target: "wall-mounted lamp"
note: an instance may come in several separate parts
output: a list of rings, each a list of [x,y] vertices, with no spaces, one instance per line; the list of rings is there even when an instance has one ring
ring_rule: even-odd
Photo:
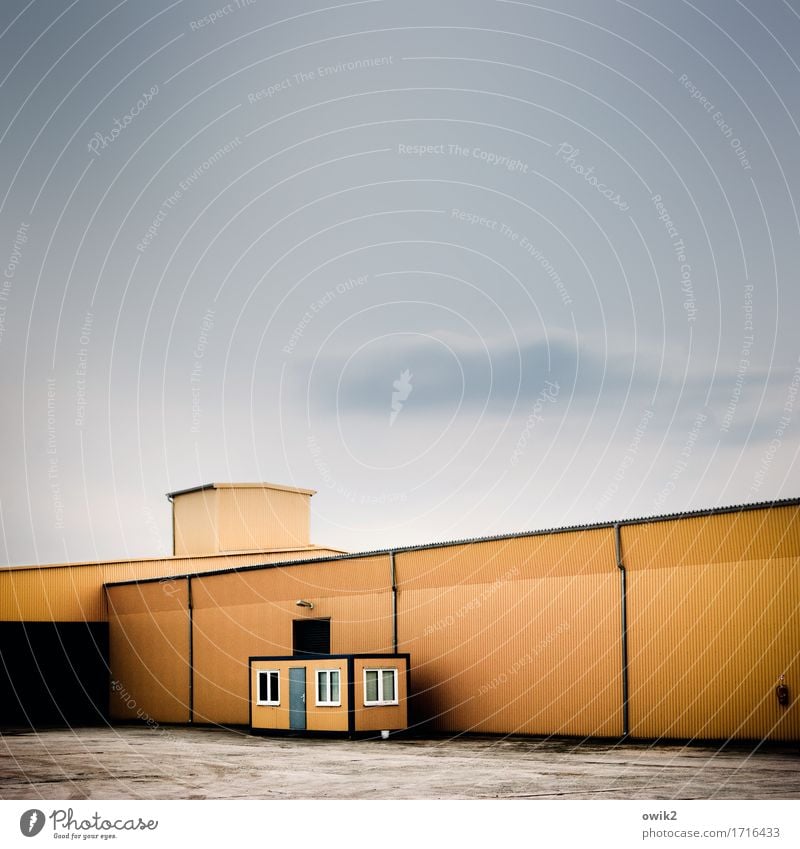
[[[309,601],[300,599],[296,601],[296,606],[310,609],[314,609],[314,604]]]

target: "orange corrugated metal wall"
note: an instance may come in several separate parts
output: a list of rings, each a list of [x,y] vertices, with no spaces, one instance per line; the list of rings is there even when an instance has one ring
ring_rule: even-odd
[[[437,731],[614,736],[621,734],[621,621],[619,577],[615,564],[613,528],[501,540],[397,554],[399,625],[399,652],[410,652],[413,675],[412,723],[424,722]]]
[[[112,719],[136,719],[147,722],[169,722],[184,723],[190,721],[190,625],[188,603],[188,579],[125,585],[108,588],[111,683],[109,709]]]
[[[395,557],[398,597],[399,651],[410,653],[413,672],[412,723],[437,731],[614,736],[622,733],[621,593],[613,527],[398,552]],[[630,729],[631,736],[799,739],[797,707],[780,708],[773,690],[782,671],[797,694],[800,579],[800,525],[797,508],[774,508],[621,526],[622,555],[628,574]],[[331,617],[332,653],[392,650],[390,557],[382,555],[321,563],[194,578],[195,721],[237,724],[247,722],[247,657],[292,654],[292,619]],[[305,611],[294,604],[299,597],[313,602],[314,610]]]
[[[436,730],[542,734],[615,735],[622,733],[620,591],[612,527],[397,552],[399,651],[410,651],[414,692],[411,718]],[[800,739],[800,720],[796,700],[800,687],[800,611],[800,513],[797,507],[784,506],[621,526],[622,554],[628,574],[630,733],[639,737]],[[331,617],[333,653],[392,651],[391,558],[383,555],[194,578],[195,720],[235,724],[247,721],[247,659],[249,655],[291,654],[291,620],[306,617]],[[111,618],[113,673],[156,721],[185,721],[188,683],[185,654],[189,626],[177,598],[161,599],[156,583],[133,588],[109,588],[109,594],[139,596],[141,610],[116,608]],[[201,568],[204,562],[187,559],[0,572],[0,618],[35,621],[101,621],[107,617],[100,583]],[[778,706],[774,687],[784,672],[793,695],[789,708]],[[314,602],[313,612],[295,606],[300,597]],[[246,564],[251,555],[227,559],[229,565]],[[161,667],[168,648],[176,665]],[[144,673],[152,655],[152,681]]]
[[[218,503],[218,534],[220,551],[246,550],[270,547],[291,547],[308,545],[310,538],[310,498],[307,494],[270,489],[250,488],[223,488],[217,491]]]
[[[800,511],[789,506],[622,527],[622,549],[629,576],[630,734],[639,737],[799,740],[800,736],[800,556]],[[788,708],[778,704],[775,689],[783,672],[793,696]]]
[[[107,613],[103,587],[105,583],[139,580],[217,569],[225,569],[277,561],[310,559],[337,553],[319,548],[306,551],[276,552],[220,555],[216,557],[136,560],[93,564],[0,569],[0,621],[105,621]]]
[[[174,555],[187,556],[215,553],[222,550],[219,543],[218,491],[210,488],[182,494],[175,497],[172,504],[173,516],[173,533]]]

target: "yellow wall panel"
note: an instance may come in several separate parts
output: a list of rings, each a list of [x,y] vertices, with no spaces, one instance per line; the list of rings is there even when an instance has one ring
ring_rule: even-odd
[[[661,568],[669,568],[680,565],[731,562],[800,556],[800,506],[783,506],[631,525],[623,525],[621,530],[625,565],[630,570]]]
[[[641,737],[703,738],[728,738],[800,740],[800,605],[800,557],[767,560],[751,560],[636,571],[629,576],[630,717],[632,734]],[[779,706],[774,692],[780,673],[785,673],[794,698],[789,708]]]
[[[315,548],[293,551],[255,552],[207,557],[166,558],[85,564],[0,569],[0,621],[105,621],[107,616],[103,584],[152,578],[281,561],[311,559],[338,553],[327,549]]]
[[[614,572],[504,582],[499,588],[490,583],[400,592],[400,638],[398,651],[411,653],[414,693],[410,721],[430,720],[435,730],[493,733],[562,734],[610,736],[621,734],[621,671],[619,579]]]
[[[263,548],[291,547],[308,545],[310,538],[310,496],[304,493],[264,488],[223,488],[218,491],[218,517],[219,551],[249,550]]]
[[[220,549],[218,542],[218,508],[217,489],[204,489],[179,495],[173,499],[173,518],[174,552],[176,556],[186,556],[219,553]]]
[[[615,561],[613,528],[584,531],[562,532],[401,552],[396,555],[398,579],[406,590],[435,586],[445,586],[469,583],[485,583],[500,580],[608,572]]]
[[[112,719],[137,719],[147,722],[189,722],[189,626],[187,581],[165,585],[154,583],[122,586],[108,589],[109,601],[110,662],[112,673],[110,712]]]

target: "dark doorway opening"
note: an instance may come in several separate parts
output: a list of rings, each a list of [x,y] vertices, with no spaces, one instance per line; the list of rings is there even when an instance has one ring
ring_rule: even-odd
[[[330,619],[306,619],[304,620],[294,620],[293,625],[293,656],[330,654]]]
[[[103,622],[1,622],[0,631],[0,726],[96,725],[107,723],[109,690],[108,651],[108,624]]]

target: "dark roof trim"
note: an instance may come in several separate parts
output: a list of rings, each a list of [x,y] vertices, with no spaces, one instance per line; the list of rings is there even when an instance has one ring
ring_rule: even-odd
[[[312,661],[317,660],[362,659],[370,660],[387,659],[404,659],[410,663],[410,653],[381,653],[375,652],[373,653],[335,654],[323,654],[307,653],[296,655],[270,656],[251,656],[247,659],[250,665],[254,662],[275,661],[291,661],[299,663],[308,660]]]
[[[800,497],[705,509],[653,516],[562,527],[424,544],[375,550],[324,557],[252,565],[209,571],[107,583],[105,587],[204,577],[306,564],[313,564],[385,555],[405,553],[439,548],[540,536],[554,534],[613,528],[617,525],[635,525],[702,517],[781,507],[800,506]]]
[[[173,498],[177,496],[193,493],[216,488],[214,483],[210,483],[208,484],[200,485],[171,492],[166,493],[166,497],[171,500]]]
[[[167,493],[166,496],[170,501],[175,497],[211,489],[214,490],[225,490],[229,489],[240,490],[244,489],[275,490],[304,495],[312,496],[316,494],[316,490],[314,490],[269,482],[214,482],[187,488]]]

